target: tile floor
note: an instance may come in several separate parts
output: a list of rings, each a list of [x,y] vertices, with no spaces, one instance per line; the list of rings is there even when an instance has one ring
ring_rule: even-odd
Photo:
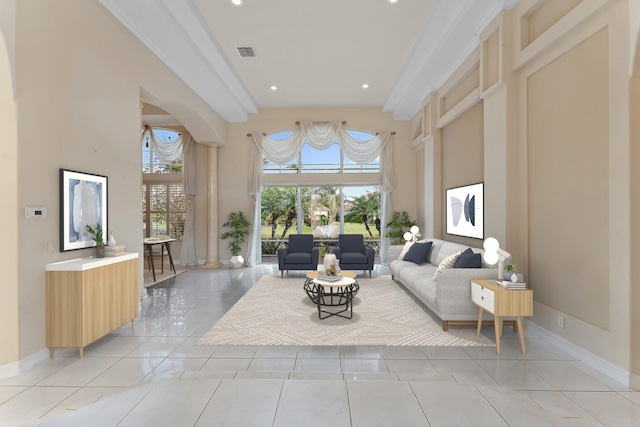
[[[629,390],[527,330],[526,334],[527,356],[521,354],[517,335],[505,327],[502,355],[496,355],[494,347],[304,347],[196,346],[198,340],[262,275],[280,275],[274,263],[240,270],[215,270],[195,269],[149,290],[133,329],[129,324],[86,348],[84,359],[79,359],[77,350],[56,350],[56,356],[15,377],[0,380],[0,426],[12,426],[290,426],[540,426],[640,426],[640,392]],[[378,267],[374,275],[389,274],[385,267]],[[493,328],[483,328],[483,332],[491,336]]]

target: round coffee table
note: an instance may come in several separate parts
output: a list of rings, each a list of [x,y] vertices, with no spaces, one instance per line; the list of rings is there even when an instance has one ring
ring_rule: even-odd
[[[318,278],[318,275],[325,274],[325,270],[315,270],[307,273],[306,276],[306,280],[303,286],[303,288],[307,294],[314,304],[317,304],[317,285],[313,284],[313,280]],[[341,270],[338,274],[343,277],[350,278],[356,280],[357,273],[351,271],[345,270]],[[359,284],[358,287],[359,290]]]
[[[323,281],[317,277],[325,272],[321,270],[311,272],[307,274],[307,279],[304,285],[304,290],[310,298],[317,306],[319,319],[325,319],[332,316],[339,316],[347,319],[351,319],[353,315],[353,299],[359,289],[359,285],[356,279],[356,273],[349,271],[341,271],[340,275],[341,279],[334,282]],[[323,309],[323,307],[341,307],[345,307],[341,310],[336,312]],[[343,315],[343,313],[349,311],[349,315]]]

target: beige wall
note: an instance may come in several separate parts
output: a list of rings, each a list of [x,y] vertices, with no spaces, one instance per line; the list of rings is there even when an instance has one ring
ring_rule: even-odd
[[[0,129],[3,129],[3,165],[0,169],[0,191],[3,207],[0,211],[0,222],[3,226],[3,244],[0,248],[0,268],[3,272],[3,279],[0,283],[0,323],[2,327],[2,337],[0,341],[0,366],[18,360],[19,331],[18,295],[19,284],[18,269],[18,219],[20,210],[18,206],[18,160],[17,107],[14,83],[15,72],[15,1],[0,2]]]
[[[424,145],[419,149],[414,151],[416,172],[415,175],[415,181],[416,189],[415,187],[416,207],[417,211],[414,219],[420,228],[422,236],[432,236],[432,234],[427,234],[426,219],[427,215],[425,205],[425,199],[424,197],[426,189],[425,163],[425,157],[426,155]]]
[[[108,228],[129,251],[137,252],[140,245],[141,223],[130,219],[140,210],[140,151],[135,136],[139,135],[140,123],[139,85],[136,68],[130,66],[137,61],[135,51],[130,48],[131,36],[114,28],[115,22],[92,2],[73,1],[65,8],[54,2],[20,1],[18,5],[17,81],[19,113],[19,206],[46,206],[49,214],[44,221],[19,219],[20,329],[20,356],[25,357],[44,348],[44,265],[49,262],[92,255],[93,249],[59,253],[59,203],[58,170],[62,168],[108,176],[109,193],[108,208]],[[49,240],[55,243],[55,251],[50,253],[46,250]]]
[[[528,166],[529,276],[539,302],[602,329],[609,330],[609,259],[605,255],[609,253],[609,167],[608,36],[607,30],[603,29],[527,78],[527,126]],[[592,247],[593,251],[590,257],[586,248]]]
[[[484,145],[483,102],[478,102],[453,121],[441,129],[442,141],[442,200],[445,200],[444,190],[451,188],[484,182]],[[460,243],[475,247],[482,247],[482,240],[446,234],[446,202],[441,205],[442,229],[446,240]]]
[[[558,35],[553,42],[541,36],[534,56],[520,55],[525,65],[521,74],[521,138],[529,157],[524,167],[529,217],[523,216],[529,228],[527,238],[521,241],[520,249],[527,254],[530,281],[533,288],[540,287],[534,314],[535,322],[579,346],[626,370],[630,370],[630,243],[629,94],[629,69],[628,2],[618,1],[599,11],[593,4],[582,4],[565,17],[574,18],[573,22],[562,19],[548,30]],[[587,220],[572,216],[568,222],[555,212],[556,207],[563,211],[570,209],[568,200],[571,196],[584,200],[589,211]],[[596,263],[573,254],[594,243],[602,259]],[[575,273],[575,278],[559,279],[559,258]],[[537,144],[548,144],[551,138],[555,143],[543,157]],[[557,316],[565,316],[565,329],[557,326]],[[555,235],[554,248],[550,251],[546,245]],[[540,99],[540,91],[548,93],[549,99]],[[543,183],[548,184],[544,196],[540,188]],[[566,159],[567,165],[557,163],[561,157]],[[542,175],[556,176],[550,180]],[[520,11],[515,8],[516,19]]]
[[[636,268],[631,268],[631,291],[630,306],[634,308],[631,312],[631,359],[633,376],[631,385],[636,389],[640,389],[640,308],[640,271]],[[640,256],[640,221],[637,220],[640,216],[640,168],[632,168],[631,185],[631,218],[635,219],[631,224],[631,259],[635,267]],[[631,149],[630,162],[633,166],[640,164],[640,78],[636,78],[631,81],[630,111],[631,123]]]

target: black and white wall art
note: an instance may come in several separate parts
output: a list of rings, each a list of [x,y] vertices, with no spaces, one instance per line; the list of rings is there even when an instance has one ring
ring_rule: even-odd
[[[484,200],[483,183],[478,183],[470,185],[452,188],[446,190],[446,233],[449,234],[480,239],[484,239]]]

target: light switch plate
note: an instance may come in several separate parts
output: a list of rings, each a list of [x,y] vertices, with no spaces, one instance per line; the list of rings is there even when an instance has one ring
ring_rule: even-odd
[[[30,219],[42,219],[46,218],[47,213],[47,209],[44,207],[26,207],[25,210],[25,218]]]

